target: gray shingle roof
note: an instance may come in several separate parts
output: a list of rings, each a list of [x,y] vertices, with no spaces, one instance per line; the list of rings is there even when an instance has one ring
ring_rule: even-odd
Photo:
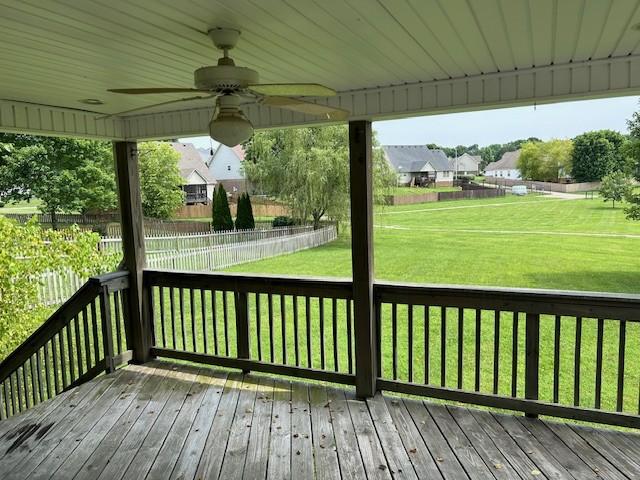
[[[382,147],[389,161],[396,171],[409,172],[420,172],[428,162],[435,171],[450,171],[451,169],[446,156],[442,150],[431,150],[422,145],[387,145]]]
[[[485,167],[485,171],[500,170],[504,170],[517,169],[517,162],[520,155],[520,150],[515,151],[506,152],[502,155],[501,159],[495,162],[490,163]]]
[[[200,153],[193,144],[172,142],[171,145],[180,155],[178,163],[181,175],[185,181],[188,180],[189,176],[195,171],[209,184],[213,184],[217,183],[216,181],[210,173]]]

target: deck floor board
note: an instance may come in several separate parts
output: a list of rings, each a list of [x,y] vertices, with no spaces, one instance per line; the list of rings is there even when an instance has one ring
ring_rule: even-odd
[[[353,389],[276,378],[159,361],[143,365],[132,365],[110,375],[102,376],[35,407],[21,415],[0,422],[0,478],[10,480],[33,478],[119,479],[126,478],[224,479],[228,478],[277,479],[443,478],[450,479],[510,478],[533,479],[608,478],[614,480],[640,478],[640,437],[638,433],[534,419],[380,393],[367,401],[357,400]]]

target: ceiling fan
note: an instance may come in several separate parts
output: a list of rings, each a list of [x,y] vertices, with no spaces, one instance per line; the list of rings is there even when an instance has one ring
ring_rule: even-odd
[[[314,103],[291,97],[324,97],[336,95],[335,90],[315,83],[260,84],[258,72],[249,68],[236,66],[233,60],[227,53],[236,46],[240,33],[237,29],[215,28],[208,32],[216,47],[223,51],[223,57],[218,60],[217,65],[201,67],[194,72],[194,80],[195,88],[150,88],[110,89],[109,92],[125,94],[150,94],[196,92],[204,92],[209,94],[174,100],[119,113],[120,115],[157,106],[193,100],[210,98],[215,99],[216,108],[209,126],[210,137],[228,146],[234,146],[250,138],[253,132],[253,127],[242,111],[241,105],[256,103],[310,115],[316,115],[331,120],[342,120],[347,118],[349,114],[347,110]]]

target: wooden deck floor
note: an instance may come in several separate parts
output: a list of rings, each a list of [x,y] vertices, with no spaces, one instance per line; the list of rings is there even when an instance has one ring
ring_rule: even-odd
[[[154,478],[205,479],[258,478],[328,479],[341,478],[495,478],[502,479],[535,478],[615,479],[640,478],[640,435],[528,419],[386,395],[364,402],[355,399],[352,391],[258,376],[156,362],[142,366],[131,366],[78,387],[19,416],[0,422],[0,479],[44,478],[131,479]]]

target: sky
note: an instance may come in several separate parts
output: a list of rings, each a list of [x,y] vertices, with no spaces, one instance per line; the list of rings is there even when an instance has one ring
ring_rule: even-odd
[[[633,112],[640,109],[637,96],[578,101],[523,107],[507,108],[470,112],[434,115],[387,121],[374,122],[373,127],[377,132],[379,142],[384,145],[422,145],[432,143],[448,147],[477,144],[481,146],[496,143],[506,143],[513,140],[535,136],[543,140],[554,138],[571,138],[586,131],[602,129],[612,129],[623,133],[627,132],[626,121]],[[198,147],[208,148],[210,144],[210,137],[192,137],[181,141],[194,143]]]

